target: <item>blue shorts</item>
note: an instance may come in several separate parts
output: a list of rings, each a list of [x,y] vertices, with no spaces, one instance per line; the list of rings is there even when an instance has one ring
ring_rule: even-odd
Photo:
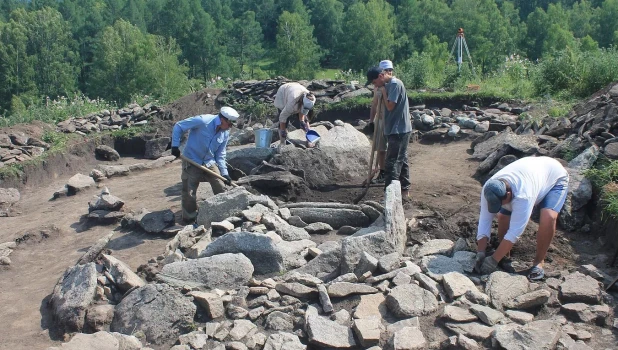
[[[539,209],[549,209],[559,213],[564,205],[568,191],[568,176],[559,180],[536,207]],[[499,212],[504,215],[511,216],[511,211],[501,208]]]

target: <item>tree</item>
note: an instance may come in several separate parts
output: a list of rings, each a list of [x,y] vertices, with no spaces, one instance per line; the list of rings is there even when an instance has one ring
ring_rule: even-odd
[[[252,71],[257,65],[257,61],[263,56],[264,51],[261,44],[263,38],[260,25],[255,18],[255,13],[252,11],[247,11],[242,16],[235,20],[234,30],[229,35],[231,39],[228,46],[229,51],[232,57],[236,58],[240,66],[241,73],[244,72],[244,66],[248,63]]]
[[[309,79],[313,77],[319,66],[319,48],[313,35],[313,27],[309,24],[307,19],[296,13],[291,13],[284,11],[279,18],[276,38],[277,46],[276,60],[278,73],[292,79]]]
[[[342,27],[344,15],[344,4],[337,0],[312,0],[308,3],[311,14],[311,24],[315,27],[314,34],[318,43],[324,52],[323,61],[327,64],[334,61],[336,62],[340,55],[338,51],[339,38],[342,36]]]
[[[609,45],[616,43],[615,38],[615,32],[618,31],[618,0],[605,0],[602,5],[601,9],[599,12],[599,32],[597,36],[597,40],[601,47],[609,47]]]
[[[13,12],[12,19],[17,22],[24,23],[28,37],[27,54],[32,60],[35,74],[34,81],[40,94],[53,97],[76,91],[78,55],[72,49],[74,43],[72,39],[69,25],[62,17],[61,13],[51,8],[47,7],[39,10],[29,12],[19,9]]]
[[[32,57],[29,57],[27,52],[28,38],[28,33],[24,24],[11,19],[8,23],[0,23],[0,107],[7,108],[13,96],[18,96],[24,94],[37,96],[37,89],[34,80],[34,70]]]
[[[187,86],[186,68],[177,61],[181,51],[174,40],[143,33],[136,27],[124,20],[118,20],[115,24],[104,29],[98,39],[97,50],[94,57],[92,77],[89,87],[89,93],[94,96],[104,97],[122,103],[128,102],[133,95],[147,93],[157,98],[163,98],[167,99],[180,96]]]
[[[365,70],[370,67],[376,65],[380,60],[392,58],[394,51],[394,29],[393,11],[392,6],[387,3],[383,0],[371,0],[366,4],[359,2],[351,6],[346,14],[343,30],[344,34],[342,41],[343,60],[347,68],[358,70]]]
[[[598,17],[595,10],[589,0],[581,0],[573,5],[572,9],[569,13],[569,18],[570,28],[576,38],[582,38],[589,35],[594,35],[598,30],[598,23],[595,21]]]

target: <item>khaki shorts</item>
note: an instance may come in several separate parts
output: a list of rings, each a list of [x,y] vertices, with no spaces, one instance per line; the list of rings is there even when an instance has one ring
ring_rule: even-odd
[[[383,118],[378,119],[377,117],[374,122],[375,123],[376,133],[376,140],[372,141],[377,142],[376,149],[378,152],[387,150],[387,139],[385,135],[384,134],[384,122]]]

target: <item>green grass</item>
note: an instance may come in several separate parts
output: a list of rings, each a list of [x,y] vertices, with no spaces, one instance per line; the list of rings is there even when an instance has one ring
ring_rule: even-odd
[[[611,161],[606,158],[601,158],[597,163],[598,165],[594,168],[587,170],[585,176],[589,178],[597,190],[601,192],[600,203],[603,209],[603,214],[607,215],[614,218],[618,218],[618,161]]]
[[[114,109],[115,107],[112,103],[99,99],[90,99],[84,95],[79,94],[68,98],[62,97],[57,100],[49,100],[44,104],[30,106],[23,110],[17,111],[8,116],[0,118],[0,127],[7,127],[22,123],[30,123],[34,121],[39,121],[50,124],[54,124],[72,117],[80,117],[92,113],[99,112],[105,109]]]

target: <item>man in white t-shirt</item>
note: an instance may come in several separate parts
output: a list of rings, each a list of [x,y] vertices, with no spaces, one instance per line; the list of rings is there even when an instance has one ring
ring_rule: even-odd
[[[287,138],[287,128],[288,120],[293,114],[298,114],[300,125],[305,132],[309,131],[310,127],[309,122],[313,115],[313,109],[316,98],[309,90],[297,82],[292,82],[281,85],[278,90],[275,97],[274,104],[279,111],[279,126],[280,146],[285,145]]]
[[[540,217],[537,238],[536,256],[528,276],[529,280],[541,280],[544,276],[543,264],[550,244],[555,234],[557,218],[566,198],[569,178],[567,171],[557,160],[549,157],[525,157],[508,165],[493,176],[483,187],[481,195],[481,206],[477,237],[477,247],[476,270],[483,274],[488,274],[496,270],[498,264],[510,251],[526,227],[534,207],[538,206],[540,210]],[[493,255],[485,257],[485,253],[491,233],[492,221],[498,215],[498,237],[501,242]]]

